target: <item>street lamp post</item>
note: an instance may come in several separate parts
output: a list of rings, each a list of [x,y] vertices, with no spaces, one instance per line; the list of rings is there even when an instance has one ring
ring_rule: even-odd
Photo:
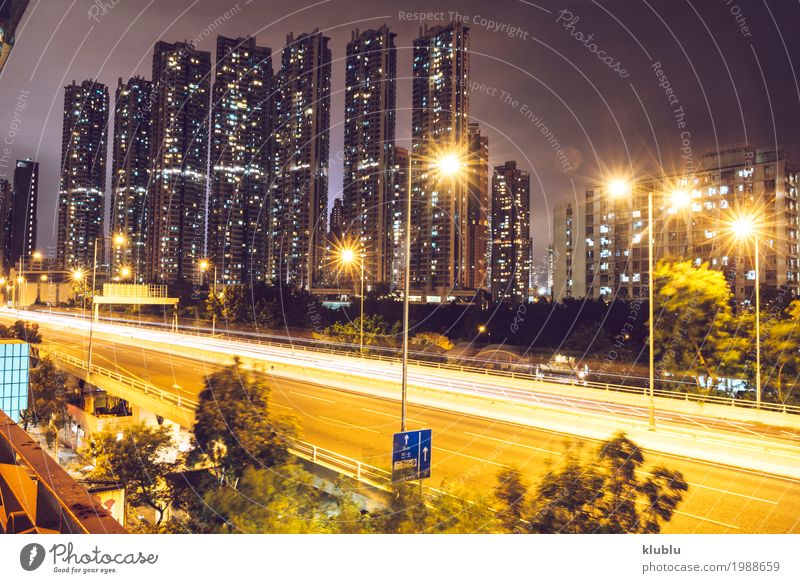
[[[401,431],[406,431],[407,388],[408,372],[409,334],[409,317],[410,305],[409,300],[410,288],[412,202],[412,180],[414,155],[413,148],[409,150],[409,163],[407,173],[405,245],[404,270],[403,319],[402,370],[401,385]],[[458,154],[452,152],[438,157],[436,161],[436,167],[443,176],[453,176],[460,171],[462,163]]]
[[[211,266],[211,262],[207,259],[203,259],[199,262],[198,266],[201,272],[204,274],[210,270]],[[217,271],[217,267],[215,263],[213,266],[213,273],[212,294],[216,303],[217,298],[216,289]],[[212,336],[215,335],[216,319],[216,308],[212,313]],[[177,328],[177,321],[176,323],[176,330]]]
[[[737,238],[746,240],[753,236],[754,248],[755,291],[756,367],[756,410],[760,412],[762,397],[761,374],[761,346],[760,323],[760,262],[759,241],[757,225],[757,217],[750,215],[736,217],[731,224],[731,229]]]

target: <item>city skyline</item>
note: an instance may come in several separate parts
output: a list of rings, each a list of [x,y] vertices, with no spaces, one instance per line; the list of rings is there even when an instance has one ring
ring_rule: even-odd
[[[560,50],[569,52],[569,59],[579,65],[590,62],[573,44],[575,40],[565,32],[563,38],[555,35],[550,24],[559,16],[552,6],[544,6],[550,13],[528,7],[524,12],[518,12],[517,17],[525,17],[525,29],[531,33],[527,42],[489,30],[486,25],[471,25],[471,34],[476,40],[480,57],[473,56],[473,77],[481,83],[472,91],[473,115],[478,122],[488,114],[505,121],[490,123],[486,129],[492,143],[491,166],[499,164],[508,159],[517,159],[521,166],[528,166],[532,173],[532,208],[546,207],[546,212],[534,216],[534,257],[541,258],[551,237],[549,217],[554,203],[570,196],[572,192],[571,177],[579,193],[585,185],[597,181],[598,170],[587,171],[590,159],[601,160],[610,166],[627,166],[619,160],[626,150],[633,152],[631,160],[635,169],[657,160],[657,150],[661,151],[665,167],[680,167],[681,139],[659,80],[648,67],[628,67],[634,79],[639,75],[635,88],[648,109],[652,109],[651,120],[663,146],[648,145],[639,151],[645,155],[643,161],[631,144],[642,137],[627,131],[628,121],[625,116],[608,115],[609,111],[601,100],[591,105],[593,110],[606,113],[595,120],[581,119],[592,137],[600,137],[593,125],[610,121],[613,127],[615,117],[622,131],[612,131],[623,139],[612,140],[613,146],[603,146],[602,138],[597,144],[580,145],[578,137],[558,122],[558,117],[551,113],[553,94],[539,83],[531,81],[535,90],[533,94],[521,92],[517,87],[526,79],[531,80],[529,74],[508,67],[502,71],[504,79],[498,83],[497,58],[514,63],[513,56],[530,47],[530,38],[540,25],[544,41]],[[695,155],[712,145],[715,132],[719,143],[742,141],[742,124],[719,124],[721,119],[739,120],[737,101],[763,101],[757,88],[738,87],[735,95],[710,92],[705,96],[697,84],[679,78],[674,73],[667,78],[686,111],[692,132],[690,145]],[[281,25],[278,31],[274,25],[265,29],[246,25],[242,16],[246,8],[241,7],[210,27],[218,17],[209,18],[214,11],[204,7],[198,14],[182,18],[175,26],[184,28],[185,32],[177,30],[174,35],[158,35],[166,40],[199,39],[199,49],[213,51],[217,33],[232,37],[255,34],[259,45],[270,46],[274,51],[281,48],[286,31],[309,29],[319,25],[309,13]],[[341,160],[339,153],[342,136],[343,86],[345,46],[354,27],[335,27],[330,31],[334,62],[332,69],[333,90],[329,203],[341,193]],[[369,24],[373,29],[386,22],[398,36],[398,145],[405,147],[409,136],[408,113],[410,95],[403,95],[408,89],[411,39],[415,38],[421,25],[390,10],[375,16]],[[112,87],[120,76],[126,78],[137,74],[149,76],[147,48],[133,63],[117,53],[111,54],[107,63],[100,69],[81,58],[74,60],[68,77],[77,79],[94,77]],[[52,155],[47,153],[47,146],[52,140],[35,140],[28,146],[22,143],[29,138],[20,138],[15,142],[13,155],[17,158],[35,157],[42,165],[42,207],[44,213],[49,205],[54,205]],[[746,43],[740,48],[738,41],[749,41],[736,36],[737,30],[729,31],[725,18],[730,15],[723,13],[704,15],[709,25],[720,29],[719,42],[728,51],[747,50],[748,61],[754,61]],[[771,140],[768,109],[755,108],[747,123],[747,135],[755,145],[768,145]],[[758,62],[767,80],[786,58],[784,49],[777,40],[775,44],[761,42]],[[617,86],[614,78],[594,72],[590,82],[606,94],[605,98],[611,107],[620,100],[638,102],[625,82],[616,94],[605,91],[607,86]],[[573,171],[564,174],[547,138],[541,131],[543,123],[564,145],[577,144],[578,156],[567,154]],[[794,90],[790,83],[785,94],[773,97],[774,111],[779,112],[790,104]],[[788,136],[778,140],[789,153],[791,159],[798,159],[796,138]],[[520,6],[512,9],[503,6],[495,16],[498,21],[514,22],[514,12],[524,8]],[[43,247],[53,246],[55,239],[45,221],[41,226],[40,240]],[[37,100],[61,89],[60,85],[29,96],[30,112],[38,107]],[[45,137],[55,129],[45,107],[42,112],[49,121],[32,134]],[[597,7],[587,6],[573,12],[582,18],[576,28],[580,28]],[[2,76],[25,74],[27,63],[12,63],[12,68],[4,71]],[[609,50],[622,43],[639,49],[631,38],[608,38]],[[554,65],[549,58],[543,62],[542,81],[547,81]],[[625,14],[635,22],[646,21],[648,16],[635,9]],[[729,64],[733,79],[742,74],[743,63],[737,61]],[[39,21],[46,16],[35,11],[29,26],[45,25],[49,20]],[[112,36],[105,37],[112,29],[95,30],[101,44],[106,37],[113,47]],[[661,54],[662,71],[670,72],[667,58],[674,59],[675,54]],[[461,16],[478,15],[479,11],[466,5],[458,11]],[[750,25],[753,31],[770,23],[759,21],[754,14]],[[501,98],[504,91],[518,101],[516,108]],[[672,71],[685,69],[692,71],[688,63],[684,62],[672,65]],[[39,66],[44,70],[56,56],[49,53]],[[701,77],[707,63],[692,63]],[[109,17],[101,23],[110,28],[118,19]],[[605,151],[600,157],[592,153],[592,148],[601,146]],[[66,22],[84,23],[71,12]],[[552,77],[552,89],[558,91],[561,82]],[[122,17],[127,9],[123,6],[116,6],[117,14]],[[16,95],[8,95],[5,107],[11,106]],[[0,108],[0,121],[12,111]],[[653,40],[669,46],[671,38]],[[566,127],[575,124],[567,112]],[[752,70],[759,79],[758,66],[752,62]],[[148,32],[150,46],[158,39]],[[40,122],[28,118],[28,127]],[[557,172],[548,172],[547,164],[552,165]],[[34,69],[35,61],[27,69],[28,74]],[[452,17],[446,10],[443,17],[448,20]],[[731,112],[726,117],[721,114],[722,109]],[[0,83],[0,92],[9,84]],[[520,60],[524,72],[529,68]],[[583,117],[580,107],[574,112]],[[527,140],[532,147],[522,146]],[[86,55],[91,62],[94,55]],[[689,89],[680,86],[689,83]]]

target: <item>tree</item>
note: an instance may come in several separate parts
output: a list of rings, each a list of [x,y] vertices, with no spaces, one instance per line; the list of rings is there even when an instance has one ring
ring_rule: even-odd
[[[505,468],[498,473],[497,478],[498,483],[494,490],[494,494],[501,506],[498,512],[498,519],[505,530],[512,533],[524,532],[523,514],[527,504],[527,487],[523,481],[520,471],[516,468]]]
[[[768,319],[762,323],[762,367],[767,363],[772,363],[775,373],[775,380],[774,384],[778,402],[785,403],[793,395],[784,393],[783,377],[788,373],[795,377],[800,371],[800,324],[800,301],[794,300],[786,310],[786,317],[779,317]]]
[[[15,339],[19,339],[34,345],[42,343],[42,337],[39,331],[39,325],[36,323],[31,323],[21,320],[17,320],[10,326],[0,325],[0,338]]]
[[[128,503],[133,506],[147,506],[156,512],[156,524],[160,524],[173,499],[174,493],[170,482],[167,478],[168,474],[178,469],[180,464],[169,460],[175,451],[169,429],[162,427],[153,427],[141,424],[131,426],[121,431],[106,429],[91,436],[83,456],[94,460],[94,467],[86,473],[92,479],[116,481],[125,485]]]
[[[710,269],[707,264],[695,266],[689,261],[673,263],[662,261],[655,267],[655,313],[658,319],[654,327],[655,335],[656,359],[660,359],[671,372],[691,376],[699,388],[707,393],[715,390],[721,377],[734,375],[742,371],[741,362],[749,344],[745,335],[737,334],[737,321],[732,312],[731,305],[732,294],[722,272]]]
[[[323,532],[326,518],[322,493],[314,486],[312,476],[294,463],[285,463],[268,469],[246,468],[235,488],[228,484],[222,484],[204,495],[206,509],[204,519],[212,525],[212,530],[219,532],[287,534]]]
[[[269,405],[271,388],[262,374],[243,369],[237,359],[234,364],[206,377],[206,388],[200,393],[198,407],[195,414],[194,437],[199,449],[196,453],[210,461],[221,481],[235,484],[248,466],[253,465],[268,468],[287,461],[289,443],[297,434],[296,424],[291,418],[271,415]]]
[[[364,315],[363,337],[365,346],[384,346],[393,347],[399,344],[401,326],[398,321],[391,327],[381,315]],[[328,327],[321,333],[315,333],[314,338],[342,344],[359,345],[361,338],[361,321],[360,317],[350,322],[337,322]]]
[[[424,332],[415,335],[412,339],[410,344],[414,349],[424,350],[432,348],[439,352],[442,352],[450,350],[454,347],[453,343],[446,335],[434,332]]]
[[[506,517],[505,526],[512,532],[524,531],[535,533],[659,533],[663,523],[670,521],[688,488],[680,472],[657,466],[648,473],[643,471],[644,457],[641,449],[621,432],[617,432],[612,438],[602,444],[592,459],[582,462],[579,452],[569,451],[559,467],[550,469],[538,483],[530,502],[524,502],[528,491],[521,487],[518,477],[506,471],[499,476],[500,484],[501,516]],[[644,472],[645,478],[637,477]]]
[[[49,358],[44,358],[39,361],[38,366],[30,370],[29,387],[29,406],[21,414],[23,426],[27,431],[29,426],[44,426],[48,446],[52,447],[57,441],[58,431],[62,429],[67,422],[66,407],[66,374],[58,369]]]

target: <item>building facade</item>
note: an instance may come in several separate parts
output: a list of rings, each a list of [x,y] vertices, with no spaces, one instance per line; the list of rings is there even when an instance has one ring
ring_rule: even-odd
[[[364,260],[364,276],[367,287],[390,283],[392,272],[392,230],[394,185],[393,176],[395,148],[396,102],[396,51],[394,41],[395,35],[385,25],[378,30],[354,31],[347,46],[345,84],[344,159],[343,200],[345,238],[358,248]]]
[[[492,203],[491,290],[493,301],[525,302],[530,295],[531,271],[530,200],[530,173],[518,169],[515,161],[508,161],[503,165],[495,167],[492,182]]]
[[[147,225],[146,264],[147,278],[150,282],[169,284],[184,282],[200,282],[202,275],[198,268],[199,260],[205,257],[206,231],[206,201],[208,146],[210,52],[195,50],[192,44],[159,42],[155,44],[153,60],[151,159],[151,174],[147,202]]]
[[[113,148],[112,153],[111,232],[114,238],[121,237],[120,241],[112,242],[111,253],[111,273],[122,280],[143,281],[145,274],[145,252],[147,216],[146,211],[147,192],[150,176],[151,100],[152,83],[137,76],[125,82],[119,79],[115,95]]]
[[[392,274],[391,285],[392,289],[402,289],[404,285],[406,246],[406,239],[408,195],[408,178],[410,169],[409,151],[405,148],[396,147],[395,151],[394,186],[392,210]]]
[[[467,196],[467,226],[466,273],[465,286],[469,289],[489,289],[489,283],[487,276],[490,258],[489,253],[489,152],[488,136],[481,135],[479,123],[470,123],[468,133],[468,157],[466,167],[468,173]]]
[[[647,231],[653,225],[654,259],[690,260],[696,265],[707,264],[711,267],[723,271],[738,301],[751,301],[757,276],[762,286],[774,289],[783,288],[793,295],[798,294],[798,213],[797,204],[798,174],[783,152],[768,148],[754,148],[744,145],[734,145],[704,155],[695,173],[657,178],[646,178],[636,181],[628,196],[612,196],[608,186],[589,187],[585,194],[585,284],[587,297],[606,299],[646,295],[649,278]],[[755,275],[753,241],[737,242],[727,227],[736,215],[755,213],[762,219],[758,229],[761,274]],[[649,218],[647,200],[650,190],[653,194],[653,218]]]
[[[109,107],[109,94],[106,86],[93,80],[86,80],[79,85],[74,82],[65,88],[62,139],[60,185],[58,201],[57,234],[57,258],[61,269],[90,266],[94,260],[96,243],[98,262],[104,257],[103,237],[104,229],[106,173],[106,148]]]
[[[290,33],[281,55],[281,67],[277,78],[274,134],[277,163],[275,189],[271,191],[269,232],[270,242],[268,269],[271,280],[308,289],[319,279],[322,271],[327,237],[327,213],[330,114],[331,52],[328,46],[329,39],[315,31],[295,37]]]
[[[581,210],[585,207],[574,202],[570,201],[557,204],[553,209],[553,243],[549,250],[551,254],[550,267],[552,274],[552,280],[549,291],[554,301],[560,301],[566,298],[581,298],[586,296],[585,264],[586,258],[585,247],[585,213]]]
[[[453,290],[462,290],[469,287],[467,263],[469,245],[467,223],[468,178],[463,170],[446,177],[436,165],[443,156],[456,157],[463,165],[467,162],[469,113],[469,31],[460,22],[430,29],[425,28],[413,43],[412,88],[412,221],[411,288],[435,293],[447,298]]]
[[[271,49],[257,45],[254,38],[227,38],[221,36],[217,38],[215,76],[213,91],[211,139],[211,185],[208,233],[208,256],[217,268],[217,279],[224,284],[248,283],[266,280],[268,212],[267,193],[273,179],[272,146],[272,116],[273,82]]]

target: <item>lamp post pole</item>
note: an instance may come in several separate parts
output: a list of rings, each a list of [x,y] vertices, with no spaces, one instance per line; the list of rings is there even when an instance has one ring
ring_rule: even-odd
[[[360,353],[363,354],[364,346],[364,257],[362,252],[360,259],[360,274],[361,278],[360,295]]]
[[[756,332],[756,410],[760,412],[761,406],[761,399],[762,395],[761,384],[761,353],[760,346],[761,342],[760,333],[760,268],[759,245],[758,234],[754,233],[755,275],[755,286],[756,320],[755,324]]]
[[[413,147],[409,151],[409,163],[407,171],[406,223],[405,234],[404,271],[403,318],[402,372],[401,389],[401,431],[406,431],[406,409],[408,366],[409,332],[409,305],[410,283],[411,245],[411,235],[412,191]]]
[[[649,348],[649,385],[648,428],[651,432],[655,430],[654,376],[654,267],[653,262],[654,248],[654,238],[653,193],[652,189],[648,189],[648,276],[649,280],[648,284]]]
[[[87,370],[88,374],[91,375],[92,365],[92,353],[93,335],[94,313],[94,295],[96,288],[97,255],[97,238],[96,236],[94,241],[93,262],[92,285],[93,294],[92,299],[92,304],[90,312],[90,323],[88,347]]]

